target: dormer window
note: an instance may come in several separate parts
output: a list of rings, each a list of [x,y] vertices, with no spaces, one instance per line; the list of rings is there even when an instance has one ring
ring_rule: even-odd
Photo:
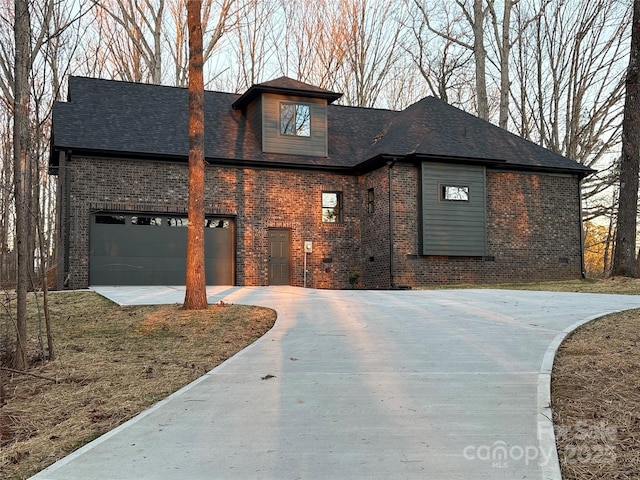
[[[303,137],[310,137],[311,133],[311,110],[310,105],[297,103],[284,103],[280,103],[280,134],[285,135]]]
[[[232,104],[233,109],[241,110],[250,123],[252,129],[265,153],[317,157],[328,157],[328,105],[340,98],[341,94],[333,92],[285,77],[252,86]]]

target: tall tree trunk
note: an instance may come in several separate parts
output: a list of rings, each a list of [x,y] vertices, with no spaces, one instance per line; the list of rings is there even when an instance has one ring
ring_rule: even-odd
[[[615,236],[615,227],[614,214],[617,202],[617,192],[612,193],[612,203],[609,216],[609,221],[605,243],[604,256],[603,269],[602,273],[604,278],[610,275],[611,269],[612,257],[611,253]]]
[[[510,76],[510,59],[512,44],[510,33],[511,31],[511,15],[513,7],[517,4],[519,0],[504,0],[502,20],[500,26],[498,26],[498,19],[494,0],[487,0],[488,7],[491,14],[491,18],[499,61],[500,69],[500,90],[499,113],[499,128],[507,129],[509,117],[509,102],[511,93],[510,89],[511,85]]]
[[[203,68],[203,40],[201,22],[201,0],[191,0],[186,2],[189,37],[189,179],[188,226],[186,286],[184,309],[206,309],[208,305],[206,293],[204,238],[204,190],[205,174],[204,151],[204,91]]]
[[[473,21],[472,26],[474,34],[474,44],[473,48],[475,63],[475,75],[478,116],[485,120],[489,119],[488,99],[486,77],[486,59],[487,55],[484,43],[484,33],[485,13],[482,0],[474,0],[473,11]]]
[[[640,0],[634,0],[634,9],[632,25],[632,33],[629,65],[626,77],[626,94],[624,112],[622,143],[622,154],[620,174],[620,189],[618,215],[612,272],[613,275],[633,277],[638,277],[636,258],[636,233],[640,151],[640,87],[638,83],[640,64]]]
[[[30,46],[30,18],[28,0],[15,0],[15,12],[14,35],[15,42],[14,89],[14,129],[13,133],[16,222],[17,278],[16,346],[13,362],[16,369],[25,369],[27,364],[27,326],[26,301],[31,261],[28,257],[29,213],[31,187],[28,182],[30,165],[28,161],[29,111],[29,88]]]
[[[10,260],[13,256],[9,247],[10,230],[14,224],[10,221],[12,200],[11,187],[13,183],[12,162],[8,161],[11,150],[12,134],[8,128],[3,125],[0,134],[0,153],[7,161],[2,162],[0,173],[0,215],[4,220],[0,225],[0,284],[15,280],[15,273],[12,268],[13,262]]]

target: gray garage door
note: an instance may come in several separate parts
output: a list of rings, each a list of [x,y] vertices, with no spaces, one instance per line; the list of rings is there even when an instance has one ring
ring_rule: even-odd
[[[185,285],[186,267],[187,216],[138,214],[98,213],[91,216],[90,245],[90,273],[89,284],[94,285]],[[232,219],[207,217],[205,228],[206,281],[208,285],[234,285],[234,224]]]

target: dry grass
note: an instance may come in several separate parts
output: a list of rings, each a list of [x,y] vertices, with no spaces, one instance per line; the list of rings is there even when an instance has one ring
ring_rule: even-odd
[[[638,479],[640,475],[640,355],[639,351],[640,333],[640,310],[632,310],[601,318],[582,327],[565,340],[557,355],[552,376],[552,402],[558,449],[564,480],[602,479]]]
[[[590,279],[548,282],[514,283],[491,284],[479,285],[472,284],[443,286],[438,288],[453,288],[455,289],[464,288],[507,289],[512,290],[525,290],[546,291],[569,292],[592,293],[630,294],[635,295],[640,294],[640,285],[639,280],[622,277],[613,277],[605,279]]]
[[[2,372],[8,399],[0,409],[0,478],[26,478],[91,440],[110,430],[200,376],[254,341],[270,329],[275,320],[275,312],[269,309],[236,305],[214,306],[203,312],[186,312],[177,305],[146,307],[119,307],[94,293],[86,292],[60,292],[51,295],[50,300],[54,321],[56,362],[40,363],[36,339],[30,347],[33,364],[28,372],[40,377]],[[30,324],[30,332],[36,333],[37,327]],[[7,321],[0,312],[0,325]]]
[[[51,295],[58,360],[44,364],[38,361],[37,342],[32,345],[33,366],[28,372],[51,378],[56,382],[29,376],[3,374],[9,400],[0,409],[0,478],[27,478],[75,449],[118,425],[212,368],[262,335],[273,325],[275,314],[272,310],[242,306],[212,306],[207,312],[185,312],[175,305],[155,307],[118,307],[94,293],[60,292]],[[604,317],[579,329],[561,345],[554,367],[552,386],[552,401],[563,479],[640,479],[640,309]],[[487,288],[512,288],[599,293],[640,294],[640,280],[617,278],[598,281],[579,281],[518,285],[488,285]],[[4,312],[0,311],[0,325],[5,325]]]

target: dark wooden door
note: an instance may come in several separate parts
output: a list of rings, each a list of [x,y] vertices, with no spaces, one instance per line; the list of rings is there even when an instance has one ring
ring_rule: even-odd
[[[290,231],[285,229],[270,229],[268,233],[269,253],[269,285],[290,285]]]

